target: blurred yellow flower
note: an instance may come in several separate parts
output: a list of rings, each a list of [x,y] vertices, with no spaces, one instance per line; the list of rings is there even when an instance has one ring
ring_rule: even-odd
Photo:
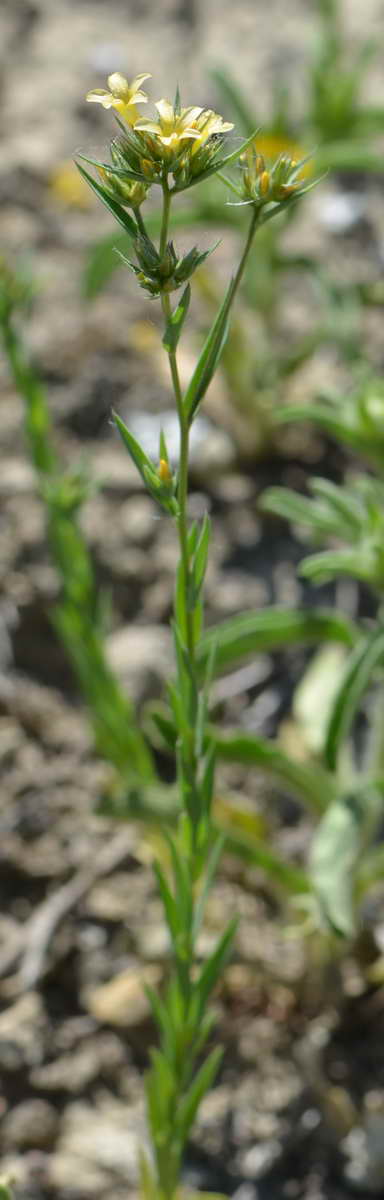
[[[89,92],[86,98],[88,102],[100,103],[106,109],[111,108],[115,109],[129,125],[133,125],[138,116],[136,104],[147,103],[148,97],[141,89],[141,84],[147,79],[152,78],[149,73],[137,75],[132,82],[128,83],[127,79],[117,71],[108,77],[108,85],[109,91],[104,89],[95,89]]]
[[[55,200],[66,207],[87,210],[91,207],[93,202],[90,190],[72,161],[63,161],[54,168],[50,176],[49,182],[50,190]]]
[[[282,155],[294,161],[298,162],[304,158],[306,151],[292,139],[288,135],[265,132],[257,135],[255,139],[255,147],[259,155],[264,157],[269,166]],[[310,176],[313,172],[313,160],[304,163],[300,171],[300,179]]]

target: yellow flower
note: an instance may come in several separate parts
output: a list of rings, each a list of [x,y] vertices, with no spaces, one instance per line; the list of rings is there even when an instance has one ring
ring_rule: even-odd
[[[87,94],[86,101],[100,103],[105,109],[114,108],[129,125],[133,125],[137,119],[138,115],[135,105],[142,103],[147,103],[148,96],[140,89],[142,84],[146,79],[151,78],[150,74],[140,74],[129,84],[126,78],[117,71],[108,77],[108,83],[109,91],[102,89],[95,89]]]
[[[135,128],[139,131],[144,131],[154,135],[165,148],[172,150],[177,149],[180,143],[185,139],[196,139],[200,137],[200,132],[196,125],[197,120],[204,110],[200,107],[183,108],[178,112],[168,100],[162,99],[155,103],[159,116],[158,122],[144,119],[136,121]]]
[[[219,135],[229,131],[234,128],[233,123],[225,122],[221,116],[212,110],[204,110],[195,122],[199,132],[198,138],[194,142],[192,149],[192,155],[211,137],[215,135]]]
[[[135,123],[135,128],[153,134],[168,149],[176,151],[185,138],[194,141],[192,152],[202,146],[211,136],[225,132],[233,128],[232,124],[224,121],[219,115],[210,110],[205,110],[200,107],[190,107],[177,110],[167,99],[160,99],[155,105],[159,115],[159,121],[141,120]]]

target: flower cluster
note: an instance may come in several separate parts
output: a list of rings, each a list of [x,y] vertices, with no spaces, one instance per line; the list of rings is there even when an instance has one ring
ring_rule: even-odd
[[[259,151],[256,138],[248,146],[240,158],[240,163],[242,174],[241,184],[242,188],[241,192],[243,201],[255,204],[260,208],[270,202],[279,203],[294,196],[302,194],[309,187],[305,183],[306,167],[307,159],[299,161],[284,153],[280,154],[272,165],[267,167],[264,156]]]
[[[109,184],[113,175],[125,175],[146,185],[163,181],[164,174],[173,176],[174,190],[182,190],[219,164],[224,136],[232,129],[233,125],[211,110],[196,106],[182,108],[178,93],[173,105],[166,99],[160,99],[155,104],[157,119],[139,118],[136,105],[146,103],[148,98],[141,90],[141,83],[151,76],[144,74],[137,76],[131,84],[118,72],[108,77],[108,90],[96,89],[88,93],[87,100],[115,110],[121,129],[121,137],[113,145],[113,165],[110,169]]]
[[[156,297],[163,293],[172,292],[188,281],[196,269],[206,258],[210,251],[199,251],[195,246],[184,256],[179,258],[172,241],[168,242],[163,254],[159,253],[151,240],[147,236],[139,235],[133,244],[137,260],[137,264],[125,258],[127,264],[137,277],[139,283],[151,296]]]

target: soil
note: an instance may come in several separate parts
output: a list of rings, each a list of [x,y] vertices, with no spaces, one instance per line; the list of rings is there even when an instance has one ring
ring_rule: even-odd
[[[0,584],[0,758],[2,763],[0,969],[1,1169],[15,1178],[16,1200],[111,1200],[138,1194],[137,1146],[146,1142],[142,1081],[154,1033],[142,985],[166,977],[168,948],[150,865],[160,846],[154,834],[136,825],[117,825],[97,812],[109,769],[97,757],[73,673],[49,619],[59,586],[49,558],[42,508],[23,439],[23,408],[2,361]],[[2,249],[25,263],[37,287],[27,338],[49,394],[57,446],[69,465],[85,454],[89,470],[103,485],[84,508],[83,521],[100,583],[109,593],[111,608],[110,656],[139,708],[160,693],[171,662],[168,632],[176,554],[171,527],[154,512],[108,422],[113,405],[140,433],[153,440],[160,412],[167,412],[170,438],[174,429],[169,381],[161,359],[157,310],[120,270],[92,303],[84,300],[82,282],[88,253],[97,240],[111,233],[111,219],[77,184],[69,163],[76,148],[92,153],[106,142],[108,115],[83,102],[83,94],[115,68],[131,74],[151,68],[160,94],[181,79],[187,103],[217,104],[209,68],[229,64],[262,116],[268,109],[275,72],[287,77],[298,109],[304,100],[304,70],[315,34],[315,6],[304,0],[249,1],[203,0],[109,0],[4,0],[0,13],[2,128],[0,183]],[[201,953],[206,954],[227,916],[240,916],[235,952],[217,996],[217,1035],[226,1047],[220,1077],[202,1106],[185,1163],[184,1180],[190,1187],[249,1200],[339,1200],[384,1193],[384,1168],[378,1152],[384,1121],[383,993],[367,983],[355,957],[332,955],[320,934],[307,933],[262,873],[227,855],[209,905]],[[308,432],[290,432],[261,458],[247,451],[247,432],[221,378],[211,391],[191,470],[191,509],[213,513],[214,543],[207,589],[207,621],[271,602],[333,601],[333,589],[304,589],[295,572],[303,548],[281,522],[262,519],[257,500],[267,483],[303,486],[311,471],[341,479],[347,460],[339,448]],[[244,675],[221,684],[215,702],[222,720],[268,735],[290,731],[290,702],[308,655],[263,655]],[[376,278],[377,248],[382,245],[382,193],[379,179],[325,182],[327,197],[353,189],[362,195],[365,217],[347,236],[331,233],[320,220],[318,199],[309,199],[294,236],[299,251],[312,244],[347,279]],[[254,773],[227,768],[221,786],[238,801],[241,794],[294,862],[305,859],[311,825],[292,800]],[[290,385],[298,397],[330,381],[342,387],[350,370],[338,355],[323,348]],[[345,0],[348,40],[381,34],[383,10],[380,0]],[[306,299],[286,297],[280,337],[306,328]],[[378,312],[366,318],[367,345],[374,367],[382,367]],[[372,613],[372,598],[351,584],[340,597],[351,612]],[[227,272],[237,245],[226,234],[216,256],[218,277]],[[182,365],[187,373],[197,342],[198,318],[196,305]],[[367,99],[375,98],[381,73],[376,61],[367,80]],[[381,935],[380,901],[366,920]]]

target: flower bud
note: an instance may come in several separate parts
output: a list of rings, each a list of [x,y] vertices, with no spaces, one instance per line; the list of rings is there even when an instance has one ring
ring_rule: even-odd
[[[264,170],[260,176],[259,183],[259,190],[262,197],[266,196],[269,190],[270,180],[270,174],[268,171]]]
[[[172,482],[172,473],[170,469],[169,465],[166,459],[161,458],[159,463],[158,474],[161,482],[167,484]]]

